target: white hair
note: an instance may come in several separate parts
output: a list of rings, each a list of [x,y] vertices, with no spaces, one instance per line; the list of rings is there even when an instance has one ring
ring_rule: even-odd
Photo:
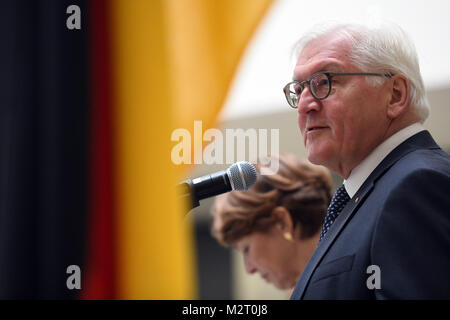
[[[398,25],[391,23],[386,23],[373,27],[355,24],[323,24],[316,26],[309,32],[302,37],[296,44],[294,48],[297,59],[303,49],[311,43],[312,41],[330,36],[341,38],[349,41],[351,48],[349,55],[350,63],[359,69],[363,72],[374,72],[386,74],[402,74],[409,80],[410,92],[410,105],[415,114],[419,116],[422,123],[426,120],[430,111],[429,103],[427,99],[418,61],[416,50],[412,41],[406,33]],[[377,77],[366,77],[366,81],[372,85],[380,85],[385,79]]]

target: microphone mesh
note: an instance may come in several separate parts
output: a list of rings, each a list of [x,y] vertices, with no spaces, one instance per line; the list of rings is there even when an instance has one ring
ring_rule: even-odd
[[[228,172],[231,183],[234,190],[247,190],[253,186],[256,182],[257,178],[257,171],[255,167],[251,163],[247,162],[238,162],[229,167]]]

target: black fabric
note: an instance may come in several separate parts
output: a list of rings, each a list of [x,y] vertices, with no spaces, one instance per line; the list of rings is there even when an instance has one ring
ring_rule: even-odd
[[[0,5],[0,32],[2,41],[0,83],[1,112],[0,117],[0,299],[70,299],[78,296],[79,290],[69,290],[66,285],[68,265],[76,264],[83,270],[85,225],[88,203],[89,109],[86,22],[86,1],[70,0],[25,1],[1,0]],[[79,5],[82,13],[82,30],[68,30],[66,26],[67,8],[71,4]]]

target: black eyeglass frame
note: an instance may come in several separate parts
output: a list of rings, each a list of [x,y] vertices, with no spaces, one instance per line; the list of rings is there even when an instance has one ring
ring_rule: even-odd
[[[393,76],[392,74],[372,73],[338,73],[326,72],[321,71],[313,74],[308,80],[300,81],[295,80],[290,82],[284,86],[283,90],[287,101],[290,106],[295,109],[298,108],[298,105],[292,105],[289,98],[290,93],[289,86],[294,83],[298,84],[301,88],[301,91],[297,98],[299,98],[304,89],[306,82],[311,88],[311,80],[316,76],[320,74],[326,75],[329,82],[328,91],[325,96],[321,98],[317,97],[313,90],[311,90],[311,94],[318,100],[323,100],[327,98],[331,92],[332,87],[332,83],[331,81],[334,76],[377,76],[389,78]]]

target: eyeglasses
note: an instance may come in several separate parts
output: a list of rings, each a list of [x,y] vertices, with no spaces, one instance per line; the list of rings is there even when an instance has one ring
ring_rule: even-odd
[[[369,73],[339,73],[321,72],[317,72],[311,76],[309,80],[301,81],[303,82],[295,81],[290,82],[283,88],[288,104],[293,108],[297,108],[300,97],[304,89],[306,83],[308,84],[311,92],[314,97],[319,100],[322,100],[328,97],[331,91],[332,85],[332,81],[331,81],[334,76],[378,76],[382,77],[391,78],[392,76],[391,74]]]

